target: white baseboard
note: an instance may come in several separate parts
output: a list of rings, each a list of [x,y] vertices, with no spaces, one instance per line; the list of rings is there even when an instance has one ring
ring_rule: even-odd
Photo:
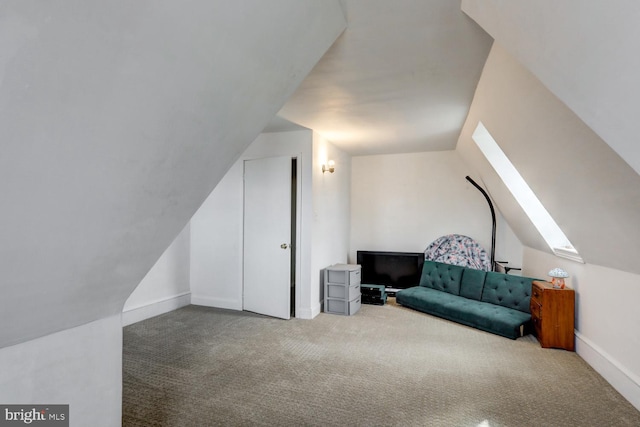
[[[321,310],[321,305],[319,302],[318,304],[313,307],[312,306],[311,314],[311,318],[314,318],[320,314]]]
[[[316,317],[320,312],[321,308],[320,304],[310,308],[304,308],[298,309],[297,308],[295,317],[301,319],[312,319]]]
[[[640,378],[630,372],[598,346],[576,330],[576,353],[584,360],[620,393],[625,398],[637,409],[640,410]]]
[[[214,298],[208,297],[203,297],[191,294],[191,304],[196,305],[219,308],[242,311],[243,309],[242,301],[235,299]],[[314,307],[308,308],[297,309],[295,317],[301,319],[313,319],[320,313],[321,309],[320,303]]]
[[[190,304],[191,296],[190,292],[186,292],[181,294],[161,299],[142,305],[130,308],[122,312],[122,323],[124,327],[140,321],[166,313],[188,305]]]
[[[312,316],[313,312],[312,309],[308,308],[309,309],[300,309],[296,310],[295,317],[299,319],[313,319],[314,316]]]
[[[191,304],[196,305],[211,307],[228,309],[241,311],[243,309],[242,302],[236,299],[214,298],[206,297],[202,297],[195,295],[191,295]]]

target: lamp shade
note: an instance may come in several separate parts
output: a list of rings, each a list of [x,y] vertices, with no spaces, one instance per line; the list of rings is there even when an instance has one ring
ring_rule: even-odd
[[[563,269],[557,268],[555,268],[550,271],[549,271],[548,275],[551,277],[560,278],[568,278],[569,276],[569,274],[565,271]]]

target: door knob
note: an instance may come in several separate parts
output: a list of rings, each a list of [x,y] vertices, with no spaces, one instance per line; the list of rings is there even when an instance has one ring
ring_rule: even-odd
[[[284,243],[279,246],[283,249],[287,249],[289,247],[288,244]]]

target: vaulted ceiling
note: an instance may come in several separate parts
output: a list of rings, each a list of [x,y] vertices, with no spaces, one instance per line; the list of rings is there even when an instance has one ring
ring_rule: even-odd
[[[448,0],[403,0],[399,1],[377,0],[342,0],[348,27],[279,112],[279,117],[316,131],[342,149],[354,155],[427,151],[454,149],[492,42],[491,38],[480,27],[461,11],[459,2]],[[281,129],[275,121],[268,129]]]
[[[640,31],[640,4],[633,2],[607,3],[576,0],[527,2],[515,2],[504,0],[462,1],[434,0],[427,1],[411,0],[341,0],[349,26],[287,102],[266,131],[286,130],[287,126],[312,128],[352,155],[454,149],[481,73],[494,38],[523,64],[636,171],[640,174],[640,146],[637,142],[636,118],[640,115],[640,105],[636,101],[640,96],[640,57],[634,54],[639,49]]]

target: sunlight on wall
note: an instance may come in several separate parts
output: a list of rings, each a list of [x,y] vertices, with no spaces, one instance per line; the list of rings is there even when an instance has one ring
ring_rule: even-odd
[[[555,255],[579,262],[584,262],[566,236],[548,212],[520,174],[495,141],[483,124],[479,122],[472,136],[473,140],[492,166],[549,246]]]

